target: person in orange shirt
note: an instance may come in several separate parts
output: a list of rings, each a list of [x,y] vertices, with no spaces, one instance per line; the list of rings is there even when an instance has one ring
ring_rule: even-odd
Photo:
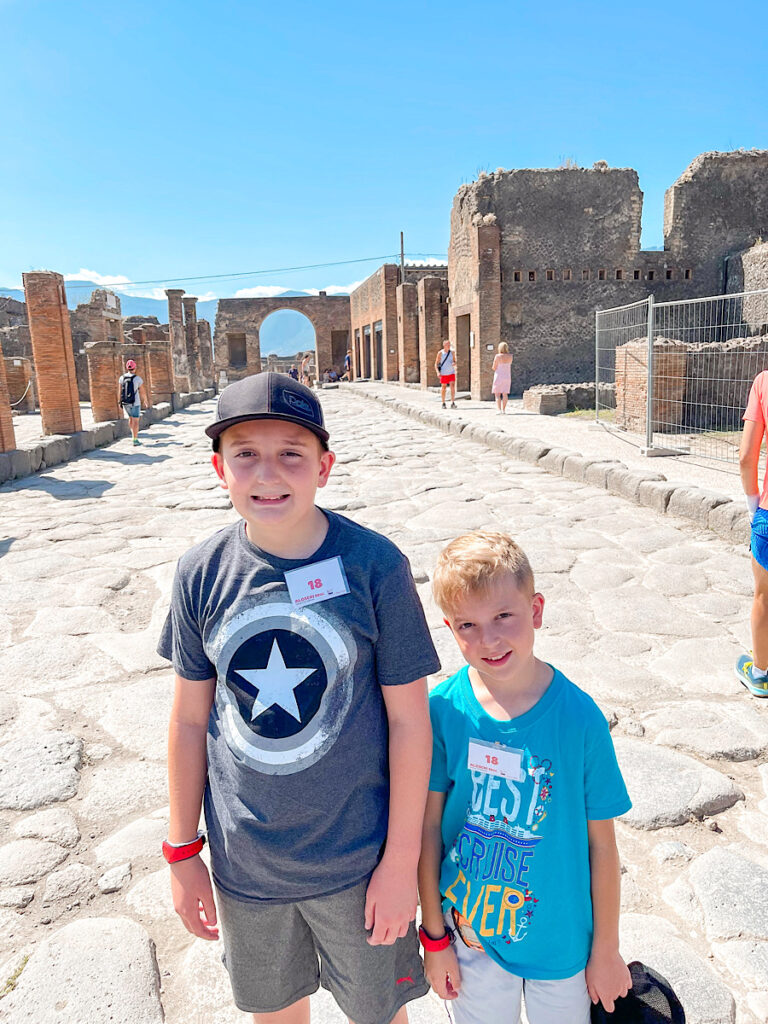
[[[740,447],[740,473],[751,521],[751,541],[752,567],[755,585],[754,599],[751,614],[752,654],[739,657],[735,669],[737,677],[755,697],[768,697],[768,460],[765,465],[762,487],[758,484],[761,449],[768,421],[768,369],[758,374],[752,384],[746,410],[743,416],[744,425]]]

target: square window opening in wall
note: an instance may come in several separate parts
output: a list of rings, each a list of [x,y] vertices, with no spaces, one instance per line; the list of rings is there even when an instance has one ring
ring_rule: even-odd
[[[546,281],[555,281],[555,271],[552,269],[546,269]]]
[[[536,280],[536,272],[534,271],[529,271],[528,274],[528,281],[531,282],[535,282]]]
[[[587,282],[590,278],[590,270],[586,269],[582,269],[582,280]]]
[[[652,282],[655,278],[655,271],[651,269],[651,270],[648,271],[647,279]]]
[[[619,281],[623,280],[623,270],[621,269],[616,269],[615,274],[615,279]]]
[[[522,280],[522,271],[516,269],[513,273],[513,281],[516,283],[520,283]]]
[[[598,269],[598,280],[603,281],[607,280],[606,279],[606,270],[604,269]]]
[[[640,280],[642,275],[641,274],[641,270],[637,269],[636,268],[633,272],[633,279],[636,280]]]
[[[562,272],[562,277],[563,281],[568,281],[572,280],[572,274],[571,269],[565,268]]]
[[[673,271],[671,268],[667,268],[666,270],[665,277],[666,275],[666,280],[672,280],[673,278]]]
[[[692,269],[690,268],[686,268],[684,274],[685,280],[691,280],[692,278]]]

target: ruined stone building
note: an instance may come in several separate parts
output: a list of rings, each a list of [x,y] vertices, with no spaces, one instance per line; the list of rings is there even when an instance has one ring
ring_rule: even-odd
[[[285,309],[298,311],[309,319],[315,331],[315,362],[320,374],[327,367],[342,368],[349,341],[350,315],[349,296],[329,296],[321,290],[317,296],[295,296],[260,298],[232,298],[218,300],[214,340],[216,383],[221,386],[266,368],[266,354],[262,357],[259,332],[262,323],[271,313]]]
[[[422,265],[406,264],[402,272],[397,264],[384,264],[357,287],[349,296],[353,367],[355,376],[389,381],[398,380],[404,383],[425,383],[425,367],[441,344],[447,330],[448,271],[444,264]]]
[[[517,391],[535,383],[594,380],[594,310],[625,304],[653,295],[660,301],[720,294],[758,279],[759,256],[746,253],[763,236],[768,236],[768,151],[742,151],[727,153],[706,153],[696,158],[665,194],[663,251],[640,249],[642,197],[635,170],[610,168],[601,161],[591,169],[567,167],[554,170],[499,170],[459,189],[452,207],[449,255],[449,331],[459,359],[460,385],[478,398],[490,398],[491,365],[498,341],[507,341],[515,358],[513,377]]]

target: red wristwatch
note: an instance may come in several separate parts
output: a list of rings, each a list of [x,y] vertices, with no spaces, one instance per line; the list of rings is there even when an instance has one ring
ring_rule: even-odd
[[[173,844],[167,841],[163,841],[162,848],[163,855],[166,861],[170,864],[191,858],[200,852],[205,844],[206,838],[204,833],[201,830],[194,841],[182,844]]]
[[[446,930],[443,936],[437,939],[432,938],[426,931],[423,926],[420,926],[418,932],[421,943],[425,951],[430,952],[440,951],[445,949],[453,942],[453,934],[448,930]]]

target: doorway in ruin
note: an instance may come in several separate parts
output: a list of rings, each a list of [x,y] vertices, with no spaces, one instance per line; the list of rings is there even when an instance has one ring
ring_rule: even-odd
[[[363,370],[363,377],[370,379],[371,375],[371,329],[370,325],[365,325],[363,331],[363,360],[362,364]]]
[[[456,360],[458,365],[457,380],[457,390],[464,391],[471,391],[471,351],[470,343],[471,335],[471,314],[456,316]]]
[[[296,310],[281,309],[268,314],[259,327],[259,331],[262,365],[264,369],[288,372],[293,364],[299,370],[302,356],[306,353],[312,353],[309,368],[312,376],[319,376],[321,380],[324,367],[317,367],[315,328],[311,320],[303,313]]]
[[[383,326],[382,321],[377,321],[374,325],[375,372],[374,375],[376,380],[381,380],[383,376]]]

